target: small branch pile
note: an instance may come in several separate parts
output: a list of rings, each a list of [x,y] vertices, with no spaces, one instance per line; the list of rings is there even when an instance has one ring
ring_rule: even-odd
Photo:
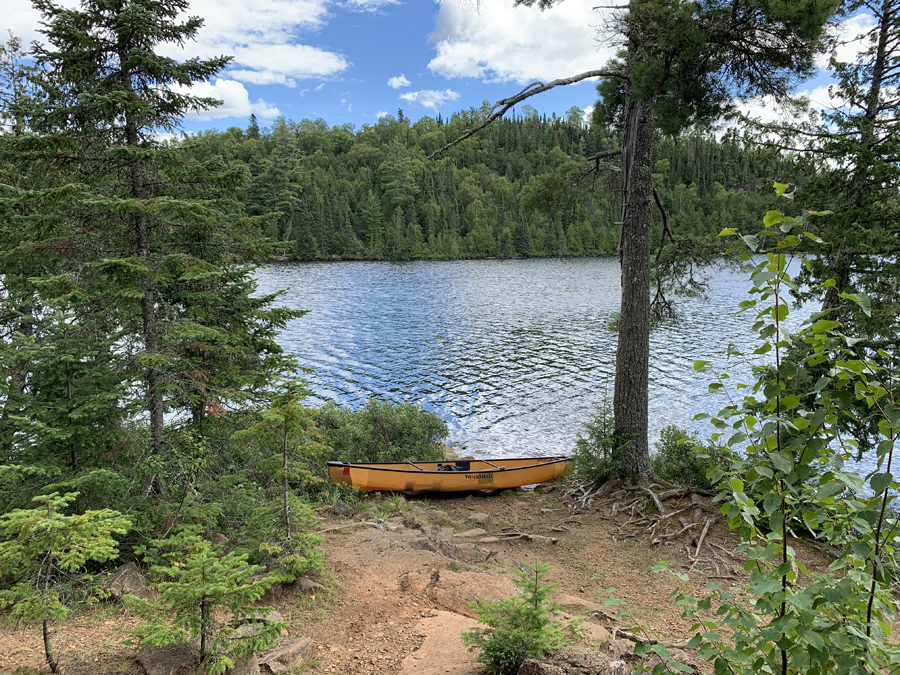
[[[607,485],[597,486],[571,478],[563,489],[563,498],[570,508],[576,510],[594,509],[602,512],[608,510],[608,514],[600,516],[615,524],[616,528],[611,535],[614,542],[631,539],[647,541],[651,546],[671,543],[680,538],[690,563],[687,570],[694,571],[702,565],[706,571],[715,571],[711,578],[735,579],[736,573],[732,566],[716,549],[734,560],[739,559],[724,547],[709,541],[708,535],[717,518],[704,498],[713,497],[708,491],[690,487],[680,487],[652,484],[633,486],[618,484],[611,493]]]

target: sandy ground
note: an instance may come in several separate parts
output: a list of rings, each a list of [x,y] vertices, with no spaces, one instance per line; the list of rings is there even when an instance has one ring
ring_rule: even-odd
[[[328,558],[318,580],[327,587],[316,598],[288,589],[273,604],[292,624],[290,635],[312,637],[318,647],[303,672],[324,674],[399,673],[406,675],[475,675],[481,672],[473,654],[466,651],[458,634],[476,624],[467,603],[477,600],[496,601],[515,594],[513,567],[532,564],[536,558],[551,567],[547,579],[560,585],[556,599],[566,607],[566,617],[585,617],[583,647],[607,644],[611,629],[633,625],[613,622],[603,604],[609,588],[624,602],[636,620],[667,641],[684,638],[690,625],[668,597],[677,585],[665,574],[648,574],[648,569],[662,559],[679,570],[689,563],[682,542],[657,547],[638,541],[615,541],[611,534],[615,524],[601,511],[575,511],[560,502],[559,487],[528,492],[512,490],[494,494],[418,497],[403,500],[372,496],[357,505],[355,519],[383,523],[384,530],[368,525],[352,525],[353,519],[333,516],[328,509],[319,510]],[[121,645],[135,620],[115,604],[87,612],[56,628],[55,643],[67,675],[141,674],[142,670],[132,662],[135,648]],[[43,663],[39,626],[14,629],[8,625],[0,632],[0,674],[50,672]],[[732,550],[736,542],[721,523],[710,530],[711,541]],[[496,536],[514,531],[558,539],[497,541]],[[691,586],[700,593],[704,579],[699,577]],[[477,528],[486,532],[455,536]]]

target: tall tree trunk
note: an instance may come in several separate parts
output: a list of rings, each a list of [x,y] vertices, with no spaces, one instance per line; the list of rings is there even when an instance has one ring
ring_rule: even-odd
[[[622,442],[628,442],[628,447],[620,458],[620,476],[629,480],[641,482],[653,475],[649,460],[648,435],[648,388],[650,309],[650,249],[652,178],[652,143],[654,126],[652,102],[631,100],[628,105],[623,144],[623,213],[620,242],[621,285],[622,292],[618,332],[614,397],[615,436]]]
[[[145,375],[147,387],[145,405],[150,418],[150,454],[159,455],[165,450],[164,421],[164,411],[162,389],[162,375],[156,366],[149,365]],[[159,347],[158,321],[155,290],[151,279],[145,279],[144,284],[144,294],[141,300],[142,328],[145,353],[155,356]],[[136,256],[147,264],[151,265],[150,224],[146,213],[138,212],[133,216]],[[141,200],[147,196],[144,184],[142,160],[131,156],[130,165],[131,197]],[[140,145],[137,122],[126,112],[125,129],[127,147],[138,149]],[[153,489],[160,493],[165,494],[165,484],[159,476],[153,476],[148,492]],[[131,90],[130,73],[123,71],[127,87]],[[119,55],[121,59],[126,60],[127,52],[123,49]]]

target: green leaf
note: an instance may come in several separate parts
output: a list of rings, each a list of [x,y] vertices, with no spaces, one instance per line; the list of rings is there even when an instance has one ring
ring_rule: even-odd
[[[782,453],[774,452],[769,455],[770,459],[775,468],[780,472],[785,474],[790,473],[793,469],[793,465],[792,458]]]
[[[866,316],[871,316],[871,298],[865,293],[858,293],[854,294],[846,293],[841,293],[839,297],[855,302],[862,310]]]
[[[843,484],[836,482],[830,482],[820,486],[817,492],[816,497],[817,500],[822,500],[829,499],[842,492],[844,488]]]
[[[741,238],[752,252],[757,252],[759,249],[759,238],[755,235],[741,235],[740,239]]]
[[[891,473],[879,473],[873,475],[870,480],[870,486],[873,492],[876,494],[882,493],[889,488],[893,480],[893,477]]]
[[[770,210],[764,217],[763,222],[766,228],[771,227],[782,222],[783,218],[782,214],[778,211]]]

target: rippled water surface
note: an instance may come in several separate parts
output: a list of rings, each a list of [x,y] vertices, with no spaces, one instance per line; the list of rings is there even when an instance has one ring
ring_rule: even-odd
[[[619,308],[619,268],[616,258],[569,259],[272,264],[258,270],[260,292],[284,289],[283,305],[311,311],[291,324],[279,339],[285,349],[317,372],[311,378],[318,401],[331,400],[356,407],[369,397],[416,402],[442,416],[451,429],[450,443],[472,453],[499,456],[552,454],[571,451],[575,435],[606,395],[611,399],[617,337],[607,326]],[[709,297],[680,299],[684,322],[656,330],[651,337],[650,382],[650,437],[653,444],[663,426],[675,424],[708,434],[709,426],[691,421],[698,412],[714,412],[724,404],[723,396],[707,394],[708,376],[693,373],[693,363],[702,358],[731,373],[734,379],[749,380],[749,366],[725,361],[728,343],[749,346],[752,316],[735,313],[749,286],[745,272],[719,267],[714,271]]]

